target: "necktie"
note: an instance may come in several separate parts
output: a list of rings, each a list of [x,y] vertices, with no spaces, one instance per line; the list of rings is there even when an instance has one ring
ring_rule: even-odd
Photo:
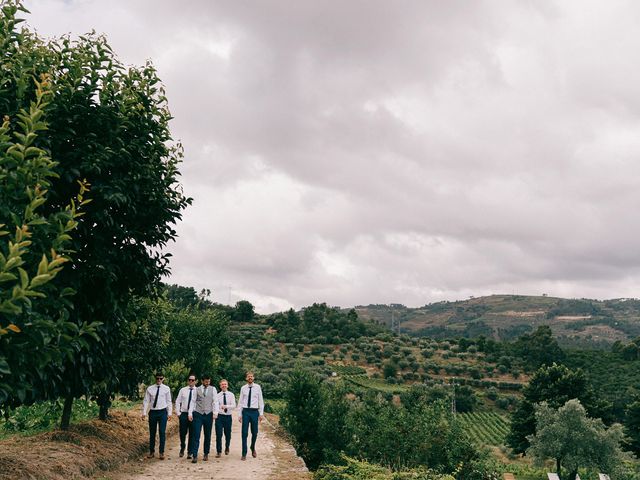
[[[249,389],[248,400],[247,404],[247,408],[251,408],[251,392],[252,386],[250,386]]]
[[[157,405],[159,395],[160,385],[157,385],[157,389],[153,405],[152,409],[153,408],[155,409]]]
[[[188,403],[187,407],[187,411],[188,411],[192,397],[192,392],[193,388],[190,388],[189,391]]]
[[[204,389],[204,396],[206,399],[207,387],[208,386],[205,386]]]
[[[223,392],[223,405],[227,405],[226,394],[226,392]]]

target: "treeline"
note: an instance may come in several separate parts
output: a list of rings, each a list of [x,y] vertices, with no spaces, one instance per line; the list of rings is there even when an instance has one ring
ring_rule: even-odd
[[[346,312],[336,307],[327,306],[326,303],[316,303],[303,309],[300,314],[292,309],[284,313],[279,313],[266,317],[265,322],[275,330],[275,340],[282,342],[298,343],[307,344],[311,343],[320,344],[338,344],[350,341],[363,336],[374,336],[378,333],[388,331],[384,326],[371,322],[366,322],[359,319],[356,311],[352,309]]]

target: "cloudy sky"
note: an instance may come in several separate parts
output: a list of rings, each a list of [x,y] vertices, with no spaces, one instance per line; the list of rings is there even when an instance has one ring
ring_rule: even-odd
[[[94,29],[106,35],[124,63],[139,64],[151,58],[165,83],[173,115],[172,132],[184,145],[183,184],[194,202],[179,226],[180,237],[173,246],[172,282],[213,290],[213,299],[226,303],[248,298],[263,313],[322,301],[339,306],[397,302],[410,306],[495,293],[509,293],[604,298],[639,296],[640,275],[640,3],[633,1],[514,1],[262,0],[258,1],[26,0],[30,25],[43,35],[80,34]]]

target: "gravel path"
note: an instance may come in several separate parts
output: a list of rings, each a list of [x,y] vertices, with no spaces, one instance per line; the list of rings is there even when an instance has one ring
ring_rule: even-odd
[[[201,480],[205,479],[228,480],[308,480],[312,478],[303,462],[296,454],[295,449],[276,433],[273,424],[267,419],[260,424],[260,430],[256,446],[258,458],[252,458],[250,451],[246,461],[241,461],[241,449],[240,424],[234,415],[231,441],[230,454],[215,459],[215,432],[212,432],[213,439],[208,462],[202,460],[203,437],[201,439],[198,463],[193,465],[186,457],[179,458],[179,436],[175,433],[167,436],[166,460],[161,461],[157,458],[140,461],[132,471],[118,478],[129,480],[147,480],[151,479],[172,480]],[[172,422],[177,421],[174,416]]]

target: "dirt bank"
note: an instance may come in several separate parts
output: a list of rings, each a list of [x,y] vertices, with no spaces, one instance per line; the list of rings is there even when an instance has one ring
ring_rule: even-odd
[[[91,478],[99,472],[114,470],[130,460],[137,459],[148,449],[148,426],[136,410],[129,412],[114,411],[110,420],[106,422],[98,420],[86,421],[71,426],[69,431],[65,432],[57,430],[27,437],[15,436],[0,441],[0,480],[41,479],[53,480],[84,479]],[[171,433],[176,429],[178,422],[172,421],[168,428]]]

